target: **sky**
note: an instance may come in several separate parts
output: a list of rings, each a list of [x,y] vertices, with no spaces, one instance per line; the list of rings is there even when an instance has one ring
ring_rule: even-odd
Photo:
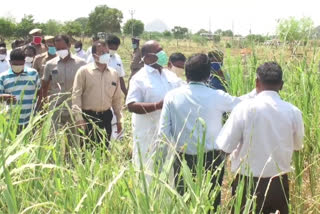
[[[134,9],[134,18],[142,21],[146,24],[156,19],[162,20],[170,29],[176,26],[188,27],[194,33],[202,28],[213,32],[218,29],[232,29],[236,34],[247,35],[251,28],[251,33],[269,35],[274,34],[277,24],[277,20],[292,16],[300,18],[305,16],[313,19],[315,26],[320,25],[320,2],[316,0],[218,0],[120,0],[56,0],[52,1],[44,0],[0,0],[5,1],[0,8],[0,17],[13,17],[18,21],[22,18],[24,14],[32,14],[37,22],[45,22],[50,19],[54,19],[62,22],[73,20],[79,17],[86,17],[98,5],[105,4],[112,8],[116,8],[122,11],[124,16],[123,23],[127,20],[131,18],[129,11]]]

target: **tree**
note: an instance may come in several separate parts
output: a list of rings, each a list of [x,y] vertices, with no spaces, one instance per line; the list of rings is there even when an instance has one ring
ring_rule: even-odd
[[[246,36],[246,40],[250,42],[253,42],[262,43],[266,41],[266,37],[263,36],[258,34],[253,34]]]
[[[311,18],[303,17],[305,18],[297,19],[293,17],[289,17],[291,18],[280,20],[278,21],[277,32],[277,34],[280,40],[284,42],[290,42],[288,43],[292,45],[291,46],[296,42],[303,41],[301,42],[306,42],[311,36],[313,32],[314,27],[314,24]]]
[[[65,22],[64,26],[62,27],[62,31],[71,37],[74,36],[81,36],[82,31],[81,24],[79,22],[71,21],[67,21],[69,22]]]
[[[229,37],[233,37],[233,33],[232,30],[225,30],[227,31],[222,31],[222,36]]]
[[[142,21],[134,19],[129,19],[125,24],[123,28],[123,32],[127,35],[132,35],[133,33],[133,36],[140,36],[144,31],[144,23]]]
[[[26,38],[28,37],[29,33],[32,29],[36,28],[36,23],[35,25],[33,15],[24,15],[24,16],[18,24],[17,23],[15,34],[17,37],[21,37]]]
[[[174,38],[178,39],[182,39],[186,37],[188,33],[188,29],[184,27],[176,26],[172,29],[172,32],[174,36]]]
[[[90,18],[85,17],[81,17],[74,20],[74,22],[76,22],[80,24],[81,25],[82,33],[87,36],[91,36],[92,34],[90,30],[88,25],[89,19]]]
[[[14,34],[16,26],[15,23],[8,19],[4,18],[0,18],[0,39],[2,42],[5,38],[12,37]]]
[[[53,36],[57,35],[61,32],[62,28],[63,25],[55,20],[51,19],[49,20],[45,23],[45,25],[44,34],[48,35],[52,35]]]
[[[196,34],[197,35],[205,34],[209,34],[209,32],[208,31],[204,29],[200,29]]]
[[[217,30],[213,33],[216,35],[222,36],[223,31],[220,29]]]
[[[122,12],[117,9],[113,8],[110,8],[106,5],[100,5],[102,6],[97,6],[94,10],[94,11],[89,14],[88,26],[93,34],[97,34],[99,32],[116,33],[120,33],[121,31],[121,27],[120,25],[122,21],[123,16]]]
[[[169,31],[167,30],[163,32],[163,36],[167,38],[168,38],[172,37],[172,33]]]

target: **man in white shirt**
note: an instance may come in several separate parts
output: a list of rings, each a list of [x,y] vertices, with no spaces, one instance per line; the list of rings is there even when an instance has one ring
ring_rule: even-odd
[[[204,157],[203,166],[207,170],[211,170],[214,175],[211,179],[212,186],[211,190],[215,189],[216,185],[218,187],[217,191],[220,192],[224,170],[223,164],[224,158],[217,149],[215,141],[222,127],[223,114],[230,111],[240,102],[239,98],[233,97],[226,93],[220,90],[215,90],[209,87],[205,84],[210,76],[210,61],[207,55],[203,54],[195,54],[188,59],[185,65],[185,72],[188,84],[171,91],[165,96],[160,122],[159,137],[164,140],[163,158],[165,158],[165,154],[168,149],[165,147],[172,147],[176,151],[177,157],[174,163],[175,183],[179,193],[183,195],[185,187],[183,181],[183,176],[179,177],[180,169],[182,160],[186,160],[188,166],[196,175],[197,160],[201,154]],[[220,193],[217,194],[213,204],[215,211],[220,202]],[[220,167],[222,171],[215,172]]]
[[[93,63],[94,61],[94,59],[92,55],[92,46],[90,46],[87,50],[86,54],[87,56],[87,61],[88,65],[89,63]],[[93,36],[92,39],[92,45],[96,42],[100,41],[99,40],[99,37],[95,36]]]
[[[7,71],[10,67],[10,65],[7,59],[7,51],[5,42],[0,42],[0,73]]]
[[[140,167],[139,149],[141,152],[141,162],[150,169],[152,169],[152,146],[157,138],[160,116],[164,97],[169,91],[180,86],[182,81],[172,72],[164,68],[168,62],[168,58],[159,43],[155,41],[147,41],[142,48],[142,55],[144,62],[144,67],[135,74],[130,81],[130,86],[126,100],[126,104],[129,111],[133,113],[132,119],[133,137],[133,161],[136,166]]]
[[[82,47],[83,47],[83,45],[81,41],[77,41],[74,46],[75,52],[76,52],[75,55],[82,59],[86,61],[87,59],[87,55],[85,51],[84,51]]]
[[[279,210],[281,214],[288,213],[289,187],[287,174],[291,171],[291,161],[293,152],[301,149],[303,144],[304,130],[302,115],[299,109],[291,104],[286,102],[281,99],[278,93],[282,88],[283,84],[281,67],[276,62],[268,62],[258,67],[257,71],[256,88],[257,95],[253,98],[242,102],[234,109],[218,137],[217,142],[218,147],[226,153],[233,153],[231,157],[231,171],[238,174],[232,186],[232,192],[234,196],[237,191],[238,182],[244,178],[245,184],[245,189],[249,188],[248,184],[250,176],[252,176],[254,187],[249,191],[257,196],[256,203],[256,213],[273,213]],[[242,207],[245,205],[246,197],[244,194],[243,198]]]

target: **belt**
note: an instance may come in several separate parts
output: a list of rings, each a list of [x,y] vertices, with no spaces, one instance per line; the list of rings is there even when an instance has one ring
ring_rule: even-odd
[[[86,110],[82,110],[83,112],[88,114],[93,113],[91,114],[101,115],[112,110],[108,109],[104,111],[100,111]]]

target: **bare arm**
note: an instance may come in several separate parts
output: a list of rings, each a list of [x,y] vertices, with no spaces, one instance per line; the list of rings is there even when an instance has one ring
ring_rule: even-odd
[[[153,112],[159,110],[161,110],[163,105],[163,100],[159,102],[149,103],[136,102],[130,103],[127,106],[129,111],[137,114],[144,114]]]

